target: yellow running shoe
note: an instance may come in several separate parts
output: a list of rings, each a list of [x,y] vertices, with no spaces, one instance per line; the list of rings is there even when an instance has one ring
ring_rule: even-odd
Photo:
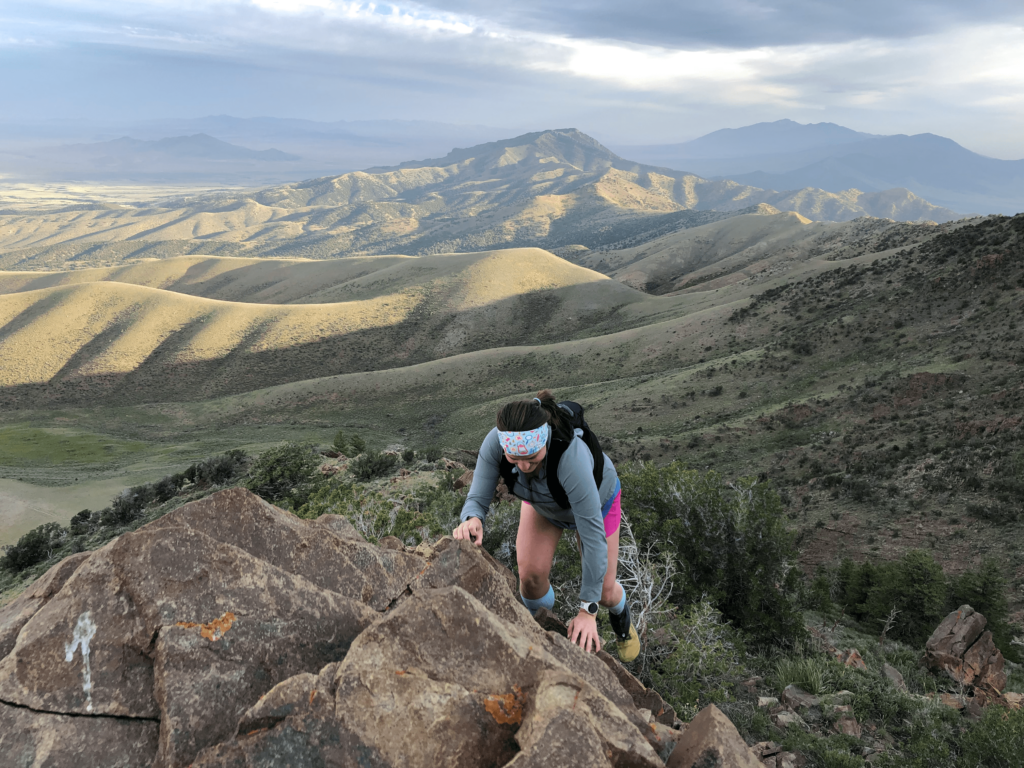
[[[617,640],[616,645],[617,654],[621,662],[628,663],[634,661],[637,657],[641,647],[636,629],[630,624],[628,632],[628,638],[624,640]]]
[[[631,621],[628,601],[620,614],[609,613],[609,620],[616,638],[617,651],[620,661],[628,663],[636,659],[640,650],[638,635]]]

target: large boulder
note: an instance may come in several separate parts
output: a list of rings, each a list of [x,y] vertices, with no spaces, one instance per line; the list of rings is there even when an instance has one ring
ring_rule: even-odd
[[[211,538],[238,548],[261,560],[290,573],[301,576],[321,589],[364,602],[377,611],[382,611],[405,591],[409,583],[425,566],[423,558],[411,553],[394,551],[368,545],[345,518],[329,514],[310,522],[286,513],[244,489],[235,488],[220,492],[182,507],[150,524],[146,529],[183,528],[201,531]]]
[[[346,597],[276,565],[272,561],[311,574],[316,566],[330,570],[328,562],[304,554],[333,549],[338,570],[355,569],[354,563],[380,564],[375,546],[334,536],[325,526],[306,523],[242,490],[231,490],[194,503],[134,533],[125,534],[89,556],[21,628],[13,648],[0,663],[0,701],[46,713],[160,720],[158,766],[187,766],[200,749],[231,736],[242,713],[276,683],[298,673],[316,670],[343,657],[350,644],[379,614],[357,597]],[[357,577],[351,593],[381,603],[380,592],[365,587],[365,577]]]
[[[714,766],[724,768],[761,768],[761,763],[756,755],[747,745],[732,722],[715,705],[708,705],[689,723],[666,763],[667,768],[702,768]]]
[[[986,619],[969,605],[963,605],[948,615],[936,628],[926,643],[925,658],[927,665],[933,670],[943,672],[956,682],[978,688],[991,694],[1000,694],[1007,682],[1002,653],[994,646],[991,632],[985,631]]]
[[[572,755],[578,765],[659,766],[661,762],[641,730],[648,727],[615,677],[603,663],[556,634],[544,632],[535,624],[504,621],[461,587],[451,586],[415,592],[359,636],[329,682],[328,674],[289,681],[266,696],[267,706],[246,714],[236,740],[202,752],[194,768],[261,765],[257,756],[290,752],[324,754],[325,745],[337,739],[353,752],[367,755],[368,766],[462,766],[513,765],[551,765],[551,754]],[[269,730],[246,729],[271,722],[276,717],[280,720]]]

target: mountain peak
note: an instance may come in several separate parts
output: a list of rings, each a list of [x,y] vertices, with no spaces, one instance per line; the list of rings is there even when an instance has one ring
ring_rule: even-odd
[[[402,163],[396,167],[367,169],[371,173],[392,170],[431,167],[444,167],[474,160],[487,162],[489,158],[499,159],[510,150],[525,151],[584,169],[588,168],[595,161],[602,161],[605,165],[623,161],[620,157],[592,137],[575,128],[545,130],[523,134],[512,138],[481,144],[466,148],[455,148],[444,157]]]

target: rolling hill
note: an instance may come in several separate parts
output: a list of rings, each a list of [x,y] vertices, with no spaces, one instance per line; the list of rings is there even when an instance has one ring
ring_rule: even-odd
[[[703,285],[702,290],[721,287],[744,279],[763,280],[794,262],[810,259],[833,260],[872,254],[886,255],[909,244],[923,241],[937,234],[937,225],[901,223],[885,219],[864,218],[844,223],[812,222],[799,214],[790,212],[758,215],[747,214],[694,228],[671,233],[634,247],[573,254],[574,261],[651,294],[659,295]]]
[[[473,254],[377,259],[372,272],[355,260],[324,262],[241,262],[220,259],[156,261],[121,270],[92,270],[53,275],[2,274],[0,288],[8,292],[0,303],[0,397],[10,407],[33,407],[45,403],[134,403],[174,400],[190,401],[250,390],[271,384],[365,370],[379,370],[496,346],[549,342],[631,326],[680,309],[678,300],[655,299],[536,248]],[[243,302],[239,299],[262,299],[264,303]],[[334,303],[316,303],[329,295]]]
[[[267,188],[249,193],[182,198],[177,204],[135,208],[100,206],[0,214],[0,269],[55,269],[71,262],[93,266],[148,256],[204,254],[244,256],[317,258],[390,253],[426,254],[527,246],[555,247],[578,244],[591,248],[618,242],[669,222],[699,224],[764,203],[818,220],[843,221],[866,215],[945,221],[958,217],[953,211],[937,208],[901,189],[869,194],[851,190],[837,195],[809,189],[778,193],[625,161],[578,130],[561,130],[536,133],[453,152],[444,158]]]

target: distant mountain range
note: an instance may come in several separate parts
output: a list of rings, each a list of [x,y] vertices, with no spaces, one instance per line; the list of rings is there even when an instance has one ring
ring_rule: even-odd
[[[835,193],[853,188],[866,192],[877,192],[894,188],[905,188],[930,202],[966,213],[1013,213],[1024,211],[1024,160],[1008,161],[989,158],[970,151],[951,140],[931,134],[881,136],[858,132],[830,123],[803,125],[787,119],[735,129],[723,129],[685,143],[665,145],[622,146],[617,151],[646,163],[684,170],[709,178],[728,179],[766,189],[780,190],[812,187]]]
[[[83,124],[51,121],[38,124],[0,124],[0,174],[13,181],[36,182],[75,180],[193,183],[204,184],[260,186],[342,173],[372,166],[393,165],[411,158],[439,156],[456,146],[472,146],[508,135],[503,129],[422,121],[387,120],[322,122],[309,120],[265,117],[247,118],[220,115],[191,119],[166,119],[119,125]],[[210,143],[219,141],[223,145],[236,145],[241,152]],[[220,164],[211,170],[206,161],[213,158]],[[142,145],[131,145],[131,140],[146,142]],[[173,154],[175,163],[163,162]],[[286,160],[275,152],[291,156]]]
[[[577,129],[547,130],[451,152],[443,157],[252,190],[186,197],[128,210],[96,205],[89,213],[80,206],[42,218],[29,212],[0,215],[0,252],[0,268],[42,267],[71,257],[114,263],[133,258],[191,254],[317,258],[377,254],[430,255],[530,246],[550,249],[577,245],[592,249],[643,243],[650,232],[659,235],[769,206],[771,211],[793,211],[815,221],[846,221],[865,216],[943,222],[959,218],[955,211],[937,207],[905,190],[833,193],[809,188],[777,192],[636,163],[621,157]]]
[[[144,159],[149,162],[160,159],[173,160],[198,159],[217,162],[226,161],[251,160],[268,162],[295,161],[300,157],[275,149],[253,150],[217,139],[204,133],[164,138],[157,140],[140,140],[125,136],[118,139],[98,143],[65,145],[58,150],[68,156],[89,157],[108,160],[112,162],[130,162]]]

